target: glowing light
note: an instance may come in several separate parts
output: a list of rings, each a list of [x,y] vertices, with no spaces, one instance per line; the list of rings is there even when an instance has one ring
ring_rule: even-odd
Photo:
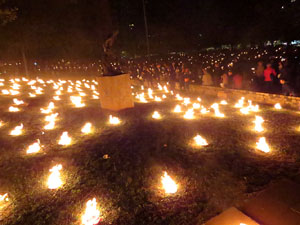
[[[55,166],[49,170],[52,173],[49,176],[47,184],[48,184],[48,188],[51,189],[56,189],[62,186],[62,181],[60,175],[60,170],[62,169],[62,165],[60,164]]]
[[[120,119],[117,117],[113,117],[111,114],[109,117],[109,123],[113,125],[117,125],[121,123]]]
[[[193,103],[193,108],[196,109],[200,109],[201,105],[198,103]]]
[[[21,135],[23,131],[22,132],[23,126],[23,124],[20,125],[15,127],[10,133],[10,135],[16,136]]]
[[[91,96],[94,98],[92,99],[98,99],[100,98],[96,95]]]
[[[82,133],[87,134],[91,133],[92,131],[91,126],[92,128],[92,124],[90,123],[86,123],[81,130]]]
[[[240,111],[241,113],[246,115],[249,114],[249,108],[248,107],[244,107],[240,109]]]
[[[256,147],[257,149],[266,153],[269,153],[270,152],[270,148],[267,143],[265,137],[261,137],[257,143],[256,141]]]
[[[177,100],[182,101],[183,99],[179,94],[175,94],[177,95],[175,96]]]
[[[188,109],[184,115],[184,117],[183,115],[184,119],[194,119],[194,113],[193,108],[189,109]]]
[[[71,96],[70,98],[72,102],[75,106],[76,107],[78,108],[83,107],[86,105],[80,101],[82,101],[82,98],[79,96]]]
[[[238,108],[242,108],[244,104],[244,97],[243,97],[238,101],[239,102],[235,104],[235,107]]]
[[[29,93],[29,97],[32,97],[30,98],[36,97],[36,95],[31,93]]]
[[[262,117],[258,116],[257,115],[255,121],[252,121],[255,123],[255,127],[254,130],[258,132],[263,132],[264,130],[263,126],[262,128],[262,122],[263,124],[264,120]]]
[[[71,138],[68,136],[68,132],[63,132],[58,143],[60,145],[67,145],[71,144]]]
[[[166,194],[171,194],[176,193],[178,189],[177,185],[173,179],[172,181],[172,178],[166,173],[168,172],[164,172],[164,176],[160,177],[162,178],[162,182],[163,188],[164,189]]]
[[[276,103],[274,106],[274,108],[278,110],[282,109],[281,105],[279,104],[281,103]]]
[[[151,99],[153,99],[153,92],[151,88],[148,88],[148,97]]]
[[[190,98],[184,98],[184,100],[183,104],[187,105],[191,103],[190,100]]]
[[[165,92],[168,93],[169,93],[169,91],[166,85],[163,86],[165,87],[163,87]]]
[[[228,104],[226,100],[223,100],[219,103],[222,105],[227,105]]]
[[[207,146],[208,144],[206,140],[199,135],[198,135],[194,137],[194,141],[196,146]]]
[[[7,202],[9,201],[8,195],[6,192],[4,195],[0,195],[0,203]]]
[[[47,130],[51,130],[55,128],[55,122],[53,121],[51,121],[43,127],[45,128],[43,129]]]
[[[19,108],[12,106],[9,107],[9,112],[18,112],[21,110]]]
[[[202,109],[200,110],[201,114],[206,114],[210,111],[208,110],[204,107],[202,105]]]
[[[161,115],[156,111],[152,114],[152,118],[155,119],[161,119]]]
[[[159,84],[158,83],[158,88],[160,91],[163,90],[162,86]]]
[[[52,98],[56,101],[57,101],[61,100],[59,96],[55,96]]]
[[[26,152],[28,154],[36,153],[40,151],[41,149],[40,141],[38,138],[37,142],[36,142],[29,146]]]
[[[2,89],[2,94],[7,95],[11,94],[10,93],[9,91],[4,89],[3,91]]]
[[[163,100],[159,97],[155,96],[154,100],[158,102],[161,102]]]
[[[14,90],[10,90],[10,94],[14,96],[15,95],[21,94],[19,93],[21,92]]]
[[[166,99],[167,97],[164,93],[162,96],[163,99]]]
[[[223,117],[221,118],[225,117],[225,115],[219,111],[219,105],[216,103],[215,103],[210,107],[213,108],[215,112],[215,116],[218,117]]]
[[[24,103],[24,101],[16,99],[15,97],[13,100],[14,104],[19,105],[25,104]]]
[[[176,107],[175,107],[173,112],[178,113],[182,112],[181,107],[180,105],[176,105]]]
[[[81,220],[83,225],[95,225],[99,223],[100,219],[100,212],[97,208],[97,203],[96,198],[92,198],[94,199],[88,201],[86,204],[86,208],[85,212],[82,217]]]

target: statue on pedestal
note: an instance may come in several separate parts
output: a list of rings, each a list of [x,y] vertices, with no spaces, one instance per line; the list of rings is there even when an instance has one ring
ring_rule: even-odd
[[[102,47],[103,47],[103,50],[104,54],[102,59],[103,75],[104,76],[115,76],[123,74],[118,65],[117,64],[118,67],[115,67],[111,64],[114,63],[118,63],[118,58],[114,53],[112,50],[112,47],[119,33],[119,31],[117,30],[105,40]]]

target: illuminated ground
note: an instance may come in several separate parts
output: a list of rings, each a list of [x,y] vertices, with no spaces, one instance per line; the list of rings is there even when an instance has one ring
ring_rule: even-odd
[[[45,108],[53,98],[53,84],[35,84],[44,88],[44,94],[31,99],[28,95],[30,87],[24,82],[19,82],[24,88],[21,96],[0,95],[0,120],[5,123],[0,129],[1,146],[0,151],[0,194],[9,193],[9,205],[1,211],[1,224],[55,224],[59,225],[80,224],[87,200],[96,197],[102,216],[102,224],[193,224],[197,221],[204,221],[262,189],[269,183],[283,177],[295,179],[300,170],[299,134],[300,116],[296,111],[276,110],[272,107],[260,106],[260,112],[242,115],[238,109],[233,107],[236,102],[230,102],[225,106],[220,105],[220,111],[225,114],[225,118],[215,117],[213,111],[205,115],[200,114],[199,110],[194,110],[196,118],[192,120],[183,119],[183,113],[177,114],[172,112],[176,104],[182,104],[169,94],[167,100],[162,102],[138,103],[134,109],[126,110],[115,115],[123,121],[120,125],[114,126],[108,124],[109,113],[101,111],[97,99],[92,99],[92,90],[84,87],[82,82],[81,89],[88,95],[82,98],[87,107],[76,108],[71,104],[70,96],[77,94],[74,81],[74,93],[67,93],[66,83],[60,101],[53,101],[55,105],[53,112],[59,113],[55,129],[50,131],[43,130],[46,115],[41,113],[40,108]],[[48,190],[47,183],[50,168],[57,164],[63,164],[61,172],[64,183],[62,187],[56,190]],[[178,184],[178,193],[170,195],[164,194],[161,183],[161,177],[165,170]],[[271,153],[264,153],[255,149],[258,137],[265,136],[271,148]],[[253,131],[255,115],[261,115],[265,120],[263,126],[266,131],[260,135]],[[40,153],[27,155],[25,149],[39,138],[43,147]],[[22,100],[29,105],[19,106],[21,112],[7,112],[13,98]],[[68,131],[72,141],[71,145],[64,147],[58,145],[58,141],[63,131]],[[210,145],[199,148],[192,146],[193,138],[198,134],[205,138]],[[24,133],[16,137],[10,136],[9,132],[21,122],[24,126]],[[91,135],[83,135],[80,130],[86,122],[92,122],[94,129]],[[202,104],[208,108],[215,100],[208,100],[202,95]],[[155,120],[150,117],[155,110],[163,116],[161,120]],[[1,89],[9,89],[10,82],[6,81]],[[162,91],[152,94],[162,97]],[[182,107],[183,111],[191,107]]]

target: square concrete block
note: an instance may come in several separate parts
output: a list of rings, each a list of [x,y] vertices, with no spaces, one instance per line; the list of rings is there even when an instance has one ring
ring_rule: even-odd
[[[99,89],[101,107],[104,109],[113,110],[113,111],[117,111],[128,108],[133,108],[134,106],[134,99],[132,95],[131,86],[131,82],[129,74],[122,74],[124,75],[112,76],[107,76],[99,77],[97,78]]]
[[[213,218],[206,223],[204,224],[207,225],[238,225],[242,224],[251,225],[260,225],[237,209],[233,207],[231,208],[230,208],[219,215]]]
[[[300,185],[289,181],[284,180],[277,183],[273,184],[268,188],[243,206],[241,208],[242,211],[260,223],[266,225],[300,225],[300,210],[299,212],[300,204]]]

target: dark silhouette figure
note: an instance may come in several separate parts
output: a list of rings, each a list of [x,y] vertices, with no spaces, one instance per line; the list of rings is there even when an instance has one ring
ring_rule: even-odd
[[[122,74],[120,68],[115,67],[111,64],[114,62],[114,63],[119,61],[118,60],[112,50],[112,47],[119,33],[119,31],[115,31],[114,33],[107,38],[103,44],[103,49],[104,53],[102,61],[103,71],[103,76],[114,76]]]

